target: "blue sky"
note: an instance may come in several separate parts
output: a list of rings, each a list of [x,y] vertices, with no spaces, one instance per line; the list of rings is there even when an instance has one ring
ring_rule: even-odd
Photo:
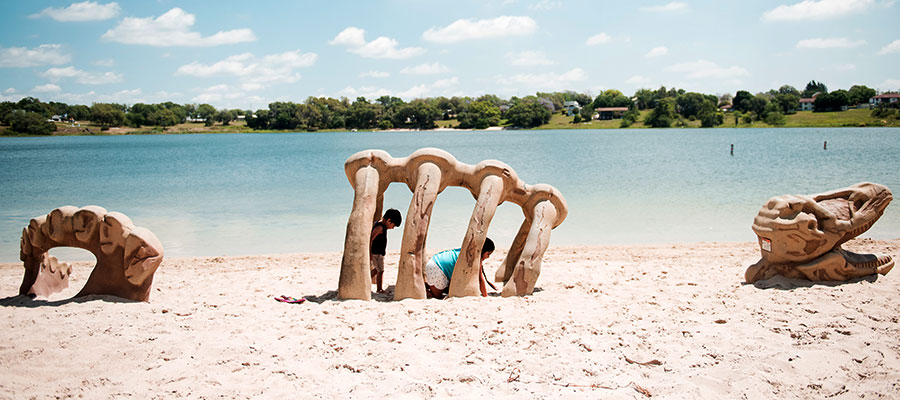
[[[630,95],[638,88],[675,87],[707,93],[760,92],[789,84],[802,89],[809,80],[823,81],[832,90],[862,84],[884,91],[900,89],[900,6],[892,0],[689,1],[467,0],[449,1],[398,0],[378,1],[106,1],[49,1],[3,2],[0,14],[0,98],[13,101],[25,96],[74,104],[146,102],[208,103],[218,108],[260,109],[273,101],[302,101],[309,96],[345,97],[392,95],[409,100],[419,97],[495,94],[503,98],[528,95],[540,91],[571,90],[593,94],[612,87]]]

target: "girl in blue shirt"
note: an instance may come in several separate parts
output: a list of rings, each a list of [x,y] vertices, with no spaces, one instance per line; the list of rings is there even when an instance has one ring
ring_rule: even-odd
[[[457,248],[440,252],[431,257],[425,267],[424,273],[426,292],[427,298],[436,298],[441,299],[445,297],[449,290],[449,286],[458,257],[461,249]],[[482,250],[479,264],[479,284],[482,297],[487,297],[487,292],[483,269],[483,261],[487,259],[496,248],[490,238],[486,238]]]

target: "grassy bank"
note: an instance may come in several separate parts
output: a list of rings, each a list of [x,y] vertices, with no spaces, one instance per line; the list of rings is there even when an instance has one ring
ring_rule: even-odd
[[[851,109],[846,111],[817,113],[808,111],[802,111],[795,114],[785,116],[785,124],[781,126],[773,126],[761,121],[746,123],[742,121],[735,121],[734,114],[725,114],[724,122],[719,128],[770,128],[786,127],[790,128],[807,127],[900,127],[900,118],[893,116],[889,118],[873,118],[869,109]],[[242,121],[236,121],[227,126],[220,125],[206,126],[202,123],[184,123],[165,128],[157,127],[114,127],[103,131],[99,125],[88,123],[75,124],[65,123],[56,123],[57,130],[53,135],[57,136],[76,135],[122,135],[145,134],[196,134],[219,133],[267,133],[295,132],[295,130],[252,130]],[[546,124],[536,128],[541,130],[574,129],[620,129],[621,119],[584,122],[577,124],[572,123],[573,118],[556,113],[552,115],[551,120]],[[454,119],[436,121],[437,129],[458,128],[459,122]],[[683,120],[686,128],[700,128],[700,121]],[[0,135],[15,135],[8,131],[10,127],[0,127]],[[637,122],[628,129],[648,128],[641,122]],[[642,121],[649,114],[649,109],[641,112]],[[338,130],[324,130],[319,132],[346,131],[338,128]],[[501,125],[507,125],[506,121],[501,121]]]

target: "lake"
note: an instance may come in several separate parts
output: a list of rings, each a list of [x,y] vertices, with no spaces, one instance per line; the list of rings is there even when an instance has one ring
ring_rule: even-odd
[[[353,194],[342,167],[347,157],[364,149],[382,149],[399,159],[422,147],[438,147],[471,165],[490,158],[508,163],[527,184],[550,183],[568,199],[569,218],[553,232],[551,245],[662,243],[709,241],[755,241],[751,221],[769,197],[784,194],[812,194],[869,180],[900,191],[900,128],[805,128],[801,129],[691,129],[428,132],[372,132],[107,136],[0,138],[0,262],[18,262],[20,233],[30,219],[64,205],[97,205],[129,215],[135,224],[152,230],[162,241],[167,257],[206,256],[332,251],[341,251]],[[475,201],[466,189],[449,187],[437,198],[428,239],[428,249],[459,247]],[[508,247],[524,217],[519,206],[507,203],[499,208],[488,234],[502,248]],[[900,238],[900,205],[891,205],[878,223],[863,236],[875,238]],[[394,183],[385,194],[385,208],[398,208],[405,218],[411,195],[407,186]],[[389,231],[388,251],[399,251],[403,227]],[[87,260],[92,256],[79,250],[68,257]]]

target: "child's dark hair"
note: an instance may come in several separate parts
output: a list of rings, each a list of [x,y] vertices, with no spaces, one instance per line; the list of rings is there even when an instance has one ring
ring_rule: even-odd
[[[400,226],[402,221],[401,213],[397,210],[392,208],[387,210],[384,214],[384,218],[392,222],[394,226]]]
[[[485,238],[485,240],[481,253],[483,254],[487,252],[492,252],[495,250],[495,246],[493,242],[490,238]]]

